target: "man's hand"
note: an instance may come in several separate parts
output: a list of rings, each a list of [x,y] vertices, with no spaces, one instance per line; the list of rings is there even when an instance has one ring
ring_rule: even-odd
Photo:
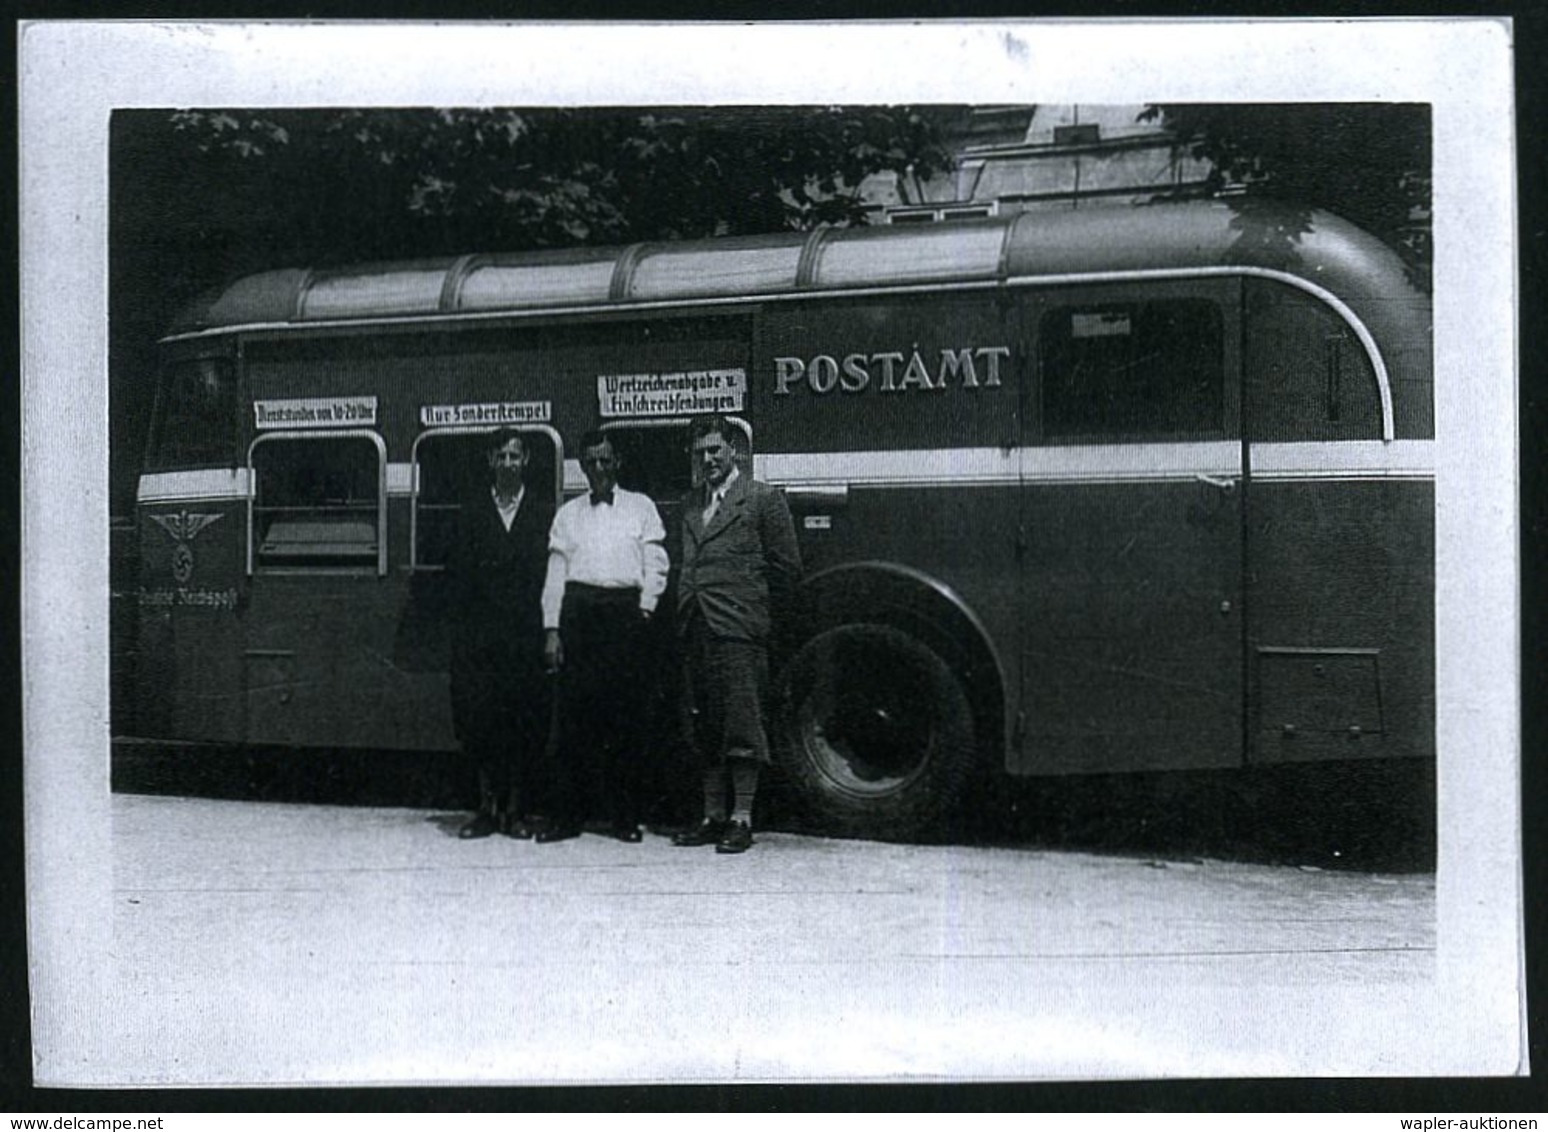
[[[563,648],[559,629],[549,629],[545,632],[544,655],[545,670],[550,674],[556,674],[563,665]]]

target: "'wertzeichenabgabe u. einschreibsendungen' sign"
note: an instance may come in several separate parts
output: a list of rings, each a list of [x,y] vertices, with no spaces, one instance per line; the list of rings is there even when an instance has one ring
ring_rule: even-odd
[[[258,430],[375,426],[377,414],[377,397],[373,395],[262,400],[254,401],[255,426]]]
[[[746,370],[739,368],[667,373],[646,373],[598,376],[597,385],[600,417],[621,417],[683,416],[705,413],[741,412],[744,407],[747,384]]]

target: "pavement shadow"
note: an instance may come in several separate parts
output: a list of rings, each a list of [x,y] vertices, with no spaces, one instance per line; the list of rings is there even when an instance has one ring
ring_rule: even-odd
[[[1436,855],[1436,796],[1433,760],[1374,760],[1365,762],[1147,774],[1029,778],[994,777],[952,823],[925,841],[1152,856],[1161,859],[1212,858],[1335,869],[1395,872],[1434,871]],[[134,747],[114,750],[112,787],[121,792],[302,803],[410,807],[432,811],[425,821],[454,838],[476,802],[476,782],[463,760],[453,755]],[[694,823],[700,814],[700,784],[678,761],[664,761],[642,785],[641,804],[646,832],[663,838]],[[828,832],[799,822],[799,808],[782,795],[779,775],[771,775],[759,795],[757,822],[763,828],[827,837]]]
[[[426,816],[423,820],[427,824],[434,826],[441,835],[453,839],[458,839],[459,832],[462,827],[469,819],[469,811],[450,813],[437,813]]]
[[[1424,759],[1247,768],[1240,770],[1011,781],[1006,784],[995,805],[986,808],[970,839],[979,843],[1148,855],[1163,859],[1213,858],[1317,868],[1391,872],[1433,872],[1436,859],[1436,800],[1433,763]]]

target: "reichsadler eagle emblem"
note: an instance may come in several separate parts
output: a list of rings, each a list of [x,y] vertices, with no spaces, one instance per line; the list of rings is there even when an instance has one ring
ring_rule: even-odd
[[[153,514],[148,516],[166,531],[176,544],[172,553],[172,570],[175,580],[180,584],[185,584],[190,578],[194,568],[194,558],[189,544],[203,529],[224,517],[224,513],[190,513],[185,510],[175,514]]]

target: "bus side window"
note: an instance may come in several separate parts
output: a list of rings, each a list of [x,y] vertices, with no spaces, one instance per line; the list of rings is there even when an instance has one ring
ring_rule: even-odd
[[[1382,436],[1382,411],[1379,389],[1371,362],[1354,330],[1320,300],[1273,281],[1249,280],[1245,342],[1245,357],[1255,441],[1374,439]]]
[[[1044,436],[1054,439],[1178,439],[1221,434],[1224,428],[1224,353],[1222,312],[1215,303],[1202,299],[1165,299],[1055,308],[1042,316],[1038,330]]]
[[[382,571],[383,493],[383,446],[375,435],[320,433],[316,435],[260,436],[249,453],[253,480],[252,527],[253,569],[258,572],[304,568],[336,568]]]
[[[202,358],[175,362],[168,367],[160,393],[154,446],[148,465],[160,471],[203,466],[229,466],[238,440],[238,404],[235,372],[230,360],[222,358]]]
[[[412,565],[416,569],[439,570],[445,567],[455,533],[458,512],[469,500],[488,493],[492,481],[487,459],[490,430],[475,432],[429,432],[421,435],[413,448],[417,487],[414,498]],[[523,479],[527,489],[552,502],[559,497],[559,464],[557,446],[552,434],[546,429],[520,429],[529,455]]]

